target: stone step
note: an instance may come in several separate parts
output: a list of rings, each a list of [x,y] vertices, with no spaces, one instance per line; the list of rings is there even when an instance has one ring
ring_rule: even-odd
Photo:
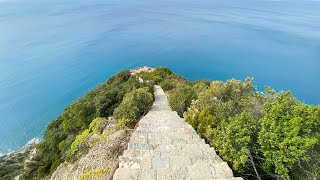
[[[233,173],[226,162],[217,163],[207,164],[209,163],[198,162],[192,166],[188,166],[187,168],[188,172],[188,176],[192,179],[208,179],[227,178],[231,178],[233,177]]]
[[[119,157],[119,166],[114,175],[113,179],[118,180],[124,180],[129,179],[136,180],[140,179],[157,180],[185,179],[190,180],[210,180],[214,179],[221,180],[225,179],[236,180],[243,178],[233,178],[233,173],[228,164],[221,159],[216,153],[214,148],[210,147],[196,132],[191,125],[184,122],[184,119],[180,118],[177,113],[171,110],[168,104],[167,98],[161,88],[156,86],[155,97],[155,101],[151,109],[147,115],[140,120],[138,128],[133,133],[128,145],[128,149],[124,151],[123,156]]]
[[[194,173],[187,172],[187,171],[183,169],[179,170],[179,169],[174,170],[167,168],[169,169],[160,169],[156,171],[152,170],[148,170],[144,169],[144,170],[137,169],[119,168],[113,177],[113,180],[175,180],[179,179],[198,180],[241,180],[243,179],[238,177],[222,178],[216,178],[212,177],[206,178],[206,176],[202,174],[198,175]],[[179,175],[182,178],[178,178]]]
[[[219,160],[221,159],[215,159],[215,157],[196,156],[175,155],[175,156],[159,153],[161,152],[142,153],[139,151],[126,151],[123,156],[119,157],[119,167],[123,168],[142,169],[148,169],[152,168],[156,170],[160,168],[173,167],[173,166],[180,167],[184,167],[196,165],[200,163],[201,164],[209,164],[222,163],[224,162]]]
[[[150,152],[152,151],[146,150],[140,150],[128,149],[124,151],[123,156],[126,157],[138,157],[146,155],[150,155],[151,157],[151,153]]]
[[[153,133],[160,132],[184,132],[189,133],[193,132],[196,133],[196,131],[195,130],[181,124],[177,125],[164,126],[160,124],[159,125],[155,125],[143,124],[139,123],[139,125],[136,131],[145,130],[149,133],[149,132]]]
[[[226,178],[230,178],[234,177],[233,174],[232,170],[231,169],[227,163],[228,162],[219,162],[221,163],[216,163],[210,164],[208,165],[212,168],[211,169],[214,176],[214,178],[222,178],[220,177]]]
[[[119,159],[119,167],[122,168],[139,169],[151,169],[152,167],[152,160],[151,156],[147,155],[143,156],[135,157],[128,157],[120,156]]]
[[[205,144],[204,141],[204,140],[198,139],[194,139],[179,137],[178,139],[177,137],[173,138],[168,137],[160,138],[162,137],[157,138],[153,137],[151,138],[140,136],[132,136],[130,140],[130,142],[142,143],[155,144],[171,145],[182,144]]]
[[[145,143],[133,142],[129,142],[128,145],[128,149],[132,149],[143,150],[148,150],[153,149],[152,145]]]
[[[118,168],[113,177],[113,180],[156,180],[156,171],[154,171],[150,169],[138,169],[122,168]]]

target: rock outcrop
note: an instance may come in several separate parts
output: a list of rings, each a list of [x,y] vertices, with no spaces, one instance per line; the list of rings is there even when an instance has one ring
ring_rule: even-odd
[[[117,165],[119,155],[122,154],[132,132],[117,128],[115,121],[106,127],[102,136],[108,135],[108,137],[101,143],[95,146],[84,156],[77,161],[73,163],[62,163],[55,172],[51,175],[51,180],[83,180],[87,179],[104,180],[109,179]]]
[[[116,171],[113,177],[114,180],[125,180],[129,179],[136,180],[153,180],[187,179],[194,180],[217,179],[243,179],[241,178],[235,178],[232,171],[226,162],[223,161],[216,153],[214,149],[207,144],[197,135],[196,131],[173,111],[169,107],[166,95],[159,86],[155,86],[155,101],[150,111],[145,117],[140,120],[138,128],[133,133],[128,145],[128,149],[124,151],[123,155],[119,157],[119,167]]]

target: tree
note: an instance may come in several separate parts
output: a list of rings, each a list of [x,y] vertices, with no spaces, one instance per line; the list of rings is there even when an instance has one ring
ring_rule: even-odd
[[[157,76],[161,77],[163,79],[167,77],[172,74],[172,72],[169,68],[161,67],[157,67],[152,73]]]
[[[150,92],[149,88],[140,88],[135,90],[134,90],[126,94],[122,102],[115,110],[113,116],[119,120],[119,124],[126,127],[132,128],[141,116],[146,113],[152,104],[153,100],[153,96]]]
[[[44,139],[37,147],[35,158],[29,163],[30,167],[23,177],[33,177],[33,179],[41,179],[54,171],[60,164],[60,163],[65,161],[67,156],[71,150],[71,145],[75,140],[78,135],[88,128],[93,119],[97,117],[107,117],[111,115],[116,107],[118,107],[126,93],[138,88],[146,86],[144,83],[139,83],[136,78],[131,76],[130,71],[124,70],[109,78],[105,84],[100,84],[94,89],[90,91],[84,96],[77,100],[64,110],[64,112],[55,120],[50,123],[44,134]]]
[[[204,91],[209,87],[210,83],[210,81],[203,80],[199,80],[193,83],[193,89],[195,90],[196,94],[198,94]]]
[[[191,86],[181,86],[169,92],[169,103],[172,109],[172,110],[177,111],[180,116],[183,116],[183,114],[191,104],[192,100],[196,98],[196,95],[194,91]]]
[[[90,123],[89,128],[89,132],[93,134],[98,134],[98,135],[102,133],[105,127],[107,126],[108,122],[106,119],[107,118],[98,117],[96,118]]]
[[[248,151],[253,152],[255,147],[254,144],[254,140],[257,135],[257,124],[255,119],[250,112],[243,112],[241,113],[229,118],[229,123],[225,121],[221,121],[217,128],[210,129],[208,132],[208,136],[211,140],[211,144],[218,149],[221,156],[227,161],[232,163],[232,167],[236,170],[243,169],[247,164],[249,156]]]
[[[319,118],[310,113],[309,107],[301,103],[292,96],[290,92],[283,92],[278,94],[274,100],[267,102],[264,106],[264,110],[265,116],[260,120],[261,128],[258,141],[260,146],[260,150],[266,160],[263,163],[265,169],[269,171],[274,172],[283,178],[289,178],[288,175],[290,171],[298,160],[307,161],[309,160],[307,153],[310,148],[318,142],[317,137],[311,136]]]
[[[82,154],[86,154],[88,152],[91,145],[90,140],[91,134],[89,129],[85,130],[84,130],[81,134],[77,136],[75,140],[71,145],[71,152],[68,157],[68,159],[73,159],[74,157],[78,157]]]

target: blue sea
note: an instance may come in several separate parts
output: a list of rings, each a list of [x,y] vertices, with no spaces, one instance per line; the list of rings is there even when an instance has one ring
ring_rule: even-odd
[[[301,101],[316,105],[320,104],[320,1],[300,0],[181,0],[95,0],[88,1],[63,0],[0,0],[0,155],[18,149],[33,138],[41,138],[46,126],[62,112],[72,102],[119,70],[133,68],[145,65],[150,66],[166,66],[191,80],[200,79],[225,80],[230,78],[243,79],[248,76],[254,77],[256,86],[261,90],[267,85],[279,90],[291,90]]]

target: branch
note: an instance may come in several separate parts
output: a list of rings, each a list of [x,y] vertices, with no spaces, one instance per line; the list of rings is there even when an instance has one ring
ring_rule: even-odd
[[[259,175],[253,160],[253,158],[249,149],[247,149],[247,152],[246,152],[250,159],[250,161],[252,165],[257,176],[258,180],[261,180],[261,177]]]

